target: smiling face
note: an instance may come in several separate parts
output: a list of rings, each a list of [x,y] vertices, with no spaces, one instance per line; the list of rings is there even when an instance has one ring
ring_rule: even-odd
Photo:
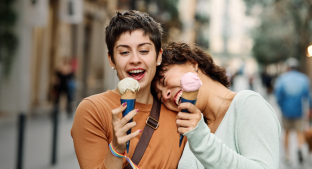
[[[151,85],[151,82],[155,74],[156,70],[156,63],[161,61],[162,50],[161,52],[160,50],[157,58],[156,53],[155,46],[150,39],[148,35],[144,36],[143,31],[139,30],[136,30],[131,32],[127,32],[121,35],[114,45],[114,64],[110,55],[109,56],[110,66],[116,68],[119,79],[121,80],[127,77],[130,77],[138,81],[141,89],[149,89]]]
[[[164,78],[160,79],[158,83],[156,84],[156,88],[157,98],[169,109],[175,111],[179,111],[178,107],[182,93],[182,89],[180,85],[180,79],[184,74],[188,72],[192,72],[195,73],[195,69],[196,65],[191,64],[190,62],[186,62],[185,64],[181,64],[179,65],[177,64],[168,66],[167,69],[166,73],[164,74]]]

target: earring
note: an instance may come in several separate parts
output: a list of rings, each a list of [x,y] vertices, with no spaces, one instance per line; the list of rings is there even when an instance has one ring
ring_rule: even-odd
[[[161,62],[159,62],[158,61],[157,66],[160,66],[161,64]]]
[[[112,67],[111,66],[112,70],[113,70],[116,68]]]
[[[198,64],[196,64],[194,68],[195,72],[199,73],[198,72]]]

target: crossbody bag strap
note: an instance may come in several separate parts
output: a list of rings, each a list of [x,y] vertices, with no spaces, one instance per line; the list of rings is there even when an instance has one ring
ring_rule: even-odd
[[[142,134],[137,145],[131,160],[136,164],[138,165],[146,149],[153,134],[154,130],[155,130],[158,128],[159,124],[159,117],[160,113],[161,105],[160,101],[158,99],[154,98],[152,108],[149,116],[146,121],[146,126],[145,126]],[[132,168],[129,163],[125,168],[126,169],[132,169]]]

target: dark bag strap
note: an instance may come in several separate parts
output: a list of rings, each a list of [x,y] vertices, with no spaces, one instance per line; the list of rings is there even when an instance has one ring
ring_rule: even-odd
[[[161,104],[159,100],[155,98],[154,97],[152,108],[149,116],[146,121],[146,125],[144,128],[143,132],[137,145],[131,160],[137,165],[138,165],[146,149],[153,134],[154,130],[155,130],[158,128],[160,111],[161,107]],[[127,169],[132,169],[131,165],[129,164],[124,168]]]

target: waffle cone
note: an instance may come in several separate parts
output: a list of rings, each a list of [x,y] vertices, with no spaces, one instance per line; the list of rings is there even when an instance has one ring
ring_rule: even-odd
[[[121,99],[136,99],[136,92],[128,91],[126,91],[122,96],[121,94]]]
[[[198,91],[200,90],[195,90],[197,91],[188,92],[184,91],[182,92],[182,96],[184,99],[191,100],[196,100],[197,99]]]

